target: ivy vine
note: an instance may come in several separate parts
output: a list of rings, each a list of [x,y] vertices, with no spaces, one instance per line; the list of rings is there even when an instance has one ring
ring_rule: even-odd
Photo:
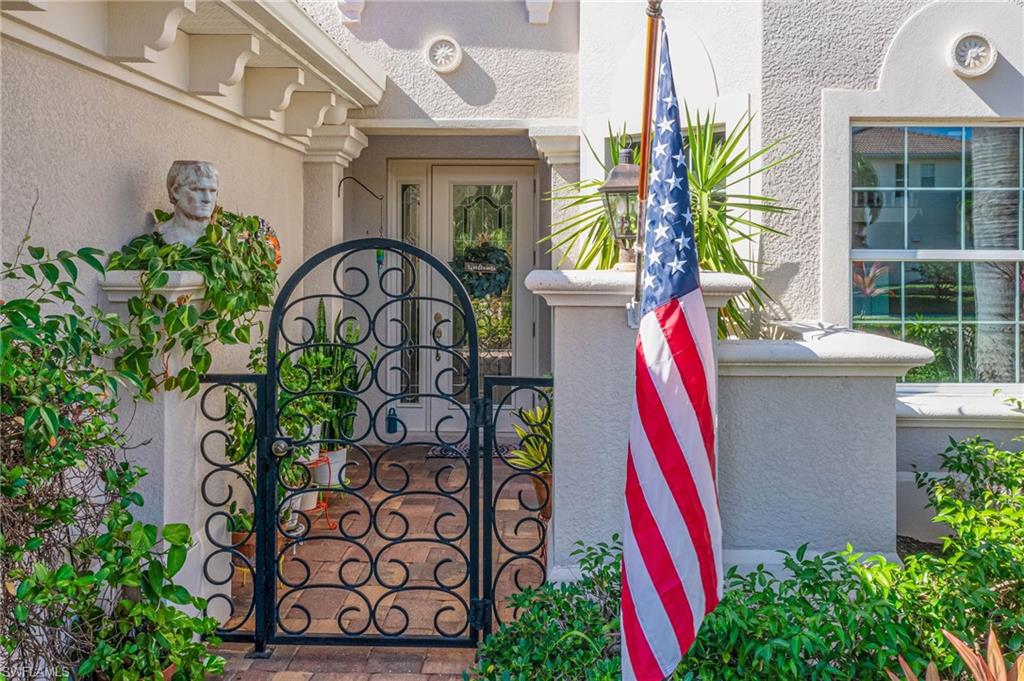
[[[228,345],[250,342],[253,327],[263,328],[258,312],[272,305],[277,287],[277,267],[279,260],[276,235],[266,222],[257,216],[243,216],[219,209],[193,247],[167,243],[159,232],[139,236],[109,257],[108,270],[140,270],[140,294],[128,300],[128,336],[124,338],[122,351],[115,361],[117,369],[135,383],[145,397],[160,389],[178,389],[190,396],[198,393],[200,377],[210,369],[212,358],[208,347],[215,343]],[[205,284],[205,295],[201,301],[184,295],[172,301],[158,291],[168,284],[170,271],[193,271],[202,274]],[[183,366],[173,372],[167,363],[167,357],[176,347],[184,356]],[[157,210],[154,217],[161,222],[171,218],[170,214]],[[151,372],[152,363],[159,358],[164,363],[161,371]]]

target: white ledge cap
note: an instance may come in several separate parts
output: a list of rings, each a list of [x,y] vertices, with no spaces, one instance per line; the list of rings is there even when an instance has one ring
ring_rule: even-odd
[[[779,322],[774,325],[789,337],[778,340],[722,340],[717,347],[720,375],[739,376],[903,376],[909,369],[932,362],[934,355],[927,348],[893,339],[817,322]]]
[[[635,286],[635,273],[610,270],[534,270],[527,275],[524,284],[531,292],[544,298],[549,306],[588,306],[623,307],[632,300]],[[706,308],[721,308],[729,300],[749,290],[752,285],[750,280],[740,275],[711,272],[701,272],[701,284]]]
[[[111,303],[124,303],[141,292],[140,278],[144,272],[140,270],[118,270],[107,272],[105,279],[100,281],[100,286],[105,292]],[[173,300],[185,295],[189,296],[195,301],[202,300],[205,292],[205,282],[201,273],[189,271],[169,271],[167,285],[153,291]]]
[[[941,427],[946,428],[993,427],[1024,428],[1024,414],[1005,402],[1008,397],[1024,397],[1019,386],[999,394],[956,392],[955,386],[933,390],[913,390],[909,387],[897,394],[896,411],[897,424],[907,427]]]

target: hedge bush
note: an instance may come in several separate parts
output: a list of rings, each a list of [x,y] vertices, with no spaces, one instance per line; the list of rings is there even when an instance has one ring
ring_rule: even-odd
[[[786,573],[778,576],[761,567],[748,574],[728,571],[726,595],[717,609],[707,617],[697,640],[672,678],[684,681],[743,679],[886,679],[885,670],[894,668],[901,653],[919,673],[931,659],[947,678],[963,673],[962,662],[941,636],[944,628],[969,642],[979,643],[991,623],[1013,659],[1024,649],[1024,456],[977,437],[951,443],[942,456],[945,474],[932,478],[919,474],[917,483],[927,491],[935,522],[947,523],[952,530],[939,555],[914,554],[901,565],[876,556],[866,558],[851,548],[812,557],[804,547],[792,554],[782,552]],[[572,584],[548,585],[511,597],[522,614],[480,644],[476,675],[485,680],[599,680],[620,678],[617,600],[621,547],[614,543],[580,550],[582,579]]]

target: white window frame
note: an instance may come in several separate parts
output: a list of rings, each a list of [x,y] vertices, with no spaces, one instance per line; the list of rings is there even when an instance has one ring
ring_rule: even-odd
[[[820,318],[828,323],[849,327],[852,317],[851,272],[851,193],[852,127],[877,125],[946,126],[1024,125],[1024,98],[996,97],[997,92],[1006,92],[1014,74],[1005,70],[977,79],[960,78],[944,60],[950,36],[958,35],[964,25],[972,25],[1010,52],[1000,52],[1011,63],[1024,62],[1024,47],[1018,37],[1022,8],[1013,4],[938,3],[927,5],[909,18],[895,35],[884,56],[876,90],[824,89],[821,102],[821,251],[819,301]],[[1004,387],[1019,395],[1022,384],[998,385],[994,384],[901,384],[900,392],[951,391],[964,394]],[[881,259],[882,253],[871,251],[871,259]],[[963,251],[955,251],[956,259],[963,258]]]
[[[850,262],[897,262],[902,267],[904,263],[930,262],[969,263],[974,262],[1012,262],[1024,269],[1024,188],[1020,182],[1014,190],[1018,195],[1018,246],[1017,250],[997,249],[966,249],[966,228],[965,201],[967,191],[1005,190],[1009,188],[966,186],[966,132],[970,125],[947,125],[939,121],[904,126],[897,124],[874,124],[870,126],[851,125],[851,144],[853,128],[882,127],[903,128],[904,134],[902,165],[904,174],[902,186],[897,175],[896,186],[861,187],[853,185],[851,180],[850,195],[851,203],[856,192],[903,192],[903,209],[904,243],[909,243],[909,202],[906,192],[960,191],[961,213],[959,217],[961,249],[884,249],[850,248]],[[961,127],[961,175],[958,187],[912,186],[907,180],[906,169],[910,168],[909,128]],[[1015,383],[963,383],[963,349],[961,340],[957,365],[959,374],[957,382],[947,385],[1007,386],[1022,382],[1021,356],[1015,364]],[[1015,289],[1014,310],[1019,319],[1013,320],[1015,348],[1021,348],[1021,327],[1024,322],[1020,317],[1021,303],[1021,291],[1018,285]],[[1018,133],[1018,168],[1024,173],[1024,126],[1009,123],[991,126],[1016,129]],[[1006,324],[1006,321],[992,321],[964,320],[959,310],[960,304],[958,296],[958,320],[948,325],[961,329],[969,325]],[[901,307],[899,321],[901,328],[906,324],[905,312]],[[957,266],[957,289],[962,286],[961,269]],[[854,321],[852,314],[853,287],[849,284],[851,301],[851,326]],[[926,385],[933,389],[937,384],[908,383],[907,385]],[[1024,272],[1018,272],[1017,280],[1024,276]],[[853,156],[851,148],[851,169]]]

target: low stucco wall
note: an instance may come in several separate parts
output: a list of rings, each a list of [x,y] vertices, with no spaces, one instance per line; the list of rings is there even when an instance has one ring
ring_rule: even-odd
[[[898,533],[926,541],[937,541],[946,533],[947,525],[932,523],[933,512],[927,508],[928,499],[925,491],[916,485],[915,472],[942,473],[940,454],[950,445],[950,438],[957,440],[978,436],[990,440],[998,446],[1014,451],[1024,451],[1024,441],[1017,439],[1024,435],[1024,415],[1012,413],[1006,410],[1003,417],[982,420],[967,426],[955,426],[950,423],[924,426],[918,419],[902,418],[897,419],[896,443],[897,465]]]
[[[794,550],[804,544],[817,551],[836,550],[851,542],[860,550],[896,557],[897,520],[895,381],[909,369],[932,360],[932,352],[918,346],[835,327],[803,324],[786,326],[781,340],[720,341],[715,349],[718,366],[718,477],[725,563],[747,569],[761,563],[777,567],[781,562],[777,549]],[[626,325],[625,305],[632,295],[632,274],[615,272],[534,271],[525,284],[553,308],[554,403],[554,490],[549,571],[554,580],[572,579],[577,571],[572,553],[578,540],[591,545],[622,531],[624,471],[633,383],[633,349],[637,332]],[[709,315],[743,289],[728,275],[704,273],[702,282]]]
[[[894,378],[871,376],[784,377],[780,376],[725,376],[720,380],[719,479],[724,545],[735,550],[769,550],[773,547],[791,549],[807,542],[811,550],[835,550],[847,542],[867,552],[895,553],[896,520]]]

